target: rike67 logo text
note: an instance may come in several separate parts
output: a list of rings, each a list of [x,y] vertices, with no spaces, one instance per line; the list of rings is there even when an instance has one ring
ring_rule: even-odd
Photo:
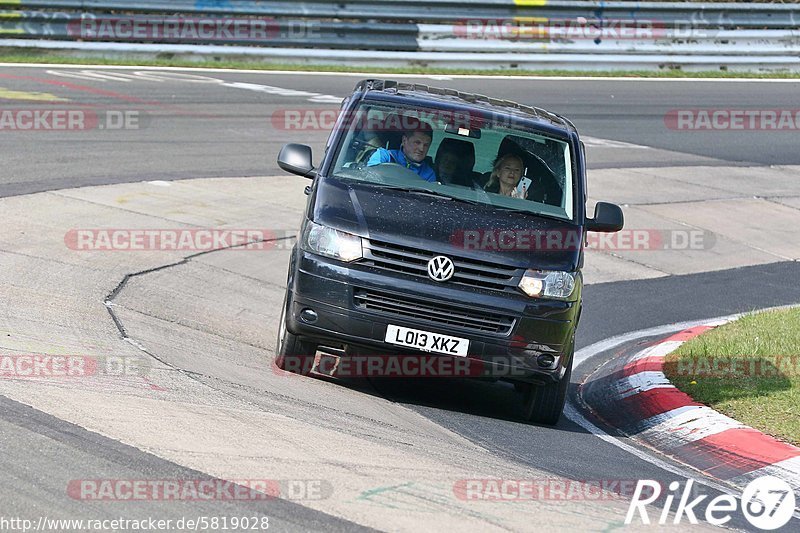
[[[681,482],[675,481],[669,484],[660,515],[656,521],[660,525],[666,525],[675,504],[672,523],[677,525],[686,520],[692,524],[699,524],[698,517],[704,518],[707,523],[720,527],[731,521],[733,514],[737,512],[741,503],[741,513],[750,524],[761,530],[773,530],[783,527],[791,520],[795,510],[796,498],[792,487],[785,481],[773,476],[763,476],[752,481],[744,490],[740,500],[728,494],[720,495],[706,502],[708,495],[695,495],[693,489],[694,480],[688,479],[681,492]],[[646,526],[652,523],[647,507],[658,500],[662,495],[662,487],[659,482],[651,480],[639,480],[635,490],[624,522],[628,526],[638,520]],[[699,506],[705,501],[705,512],[701,514]]]

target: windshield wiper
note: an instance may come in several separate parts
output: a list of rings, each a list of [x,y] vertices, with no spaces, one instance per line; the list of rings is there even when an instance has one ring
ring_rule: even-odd
[[[479,202],[462,198],[456,197],[433,190],[421,187],[391,185],[387,185],[371,182],[359,182],[360,185],[365,185],[377,188],[410,193],[439,198],[464,202],[472,204],[479,204]]]
[[[396,191],[406,192],[427,194],[437,196],[446,196],[439,193],[430,190],[426,188],[407,186],[389,185],[371,184],[379,187],[385,189]]]
[[[473,205],[482,205],[482,203],[476,200],[467,199],[446,194],[438,191],[422,188],[390,186],[391,190],[398,190],[411,193],[442,198],[454,201],[456,201]]]

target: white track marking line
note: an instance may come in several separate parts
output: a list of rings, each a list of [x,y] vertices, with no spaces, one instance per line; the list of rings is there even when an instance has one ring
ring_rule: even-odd
[[[679,467],[639,449],[621,441],[615,437],[608,434],[593,424],[580,413],[575,406],[571,404],[566,404],[564,412],[566,417],[600,439],[634,456],[663,470],[683,478],[694,479],[697,483],[702,484],[739,499],[740,495],[731,488],[713,481],[702,479],[697,479],[701,474],[697,472]]]
[[[581,138],[587,147],[596,147],[622,149],[643,149],[648,150],[653,148],[646,146],[634,144],[621,141],[599,138],[588,136],[582,136]]]
[[[565,417],[600,439],[630,454],[663,470],[688,479],[692,479],[699,484],[712,488],[740,500],[741,494],[729,487],[707,479],[701,478],[700,472],[670,464],[654,455],[627,444],[618,438],[608,434],[588,420],[570,401],[565,407],[564,412]],[[678,332],[695,327],[703,325],[723,323],[743,316],[747,313],[739,313],[726,316],[701,320],[683,322],[649,328],[615,336],[592,344],[577,351],[574,356],[575,360],[574,364],[576,369],[597,354],[605,352],[621,345],[641,338]],[[761,310],[766,311],[789,308],[795,306],[780,306]],[[794,512],[794,518],[800,518],[800,512]]]
[[[615,336],[592,344],[577,351],[574,356],[576,368],[595,355],[612,349],[626,343],[643,338],[678,332],[719,320],[732,320],[744,316],[745,312],[733,315],[705,320],[699,320],[689,321],[653,327]],[[781,306],[773,309],[785,308],[787,306]]]
[[[677,349],[682,343],[682,341],[666,341],[657,344],[641,352],[633,357],[630,362],[638,361],[647,358],[663,358],[670,353]]]
[[[319,93],[260,84],[243,82],[231,82],[222,79],[196,75],[191,78],[158,77],[150,71],[137,71],[132,74],[115,74],[106,72],[86,69],[76,72],[64,72],[52,69],[48,69],[45,73],[54,76],[81,79],[98,82],[118,81],[127,82],[135,81],[154,82],[161,82],[165,81],[195,83],[209,83],[217,86],[248,90],[283,97],[306,97],[308,101],[315,103],[328,103],[340,105],[343,99],[342,97]]]
[[[85,70],[78,73],[70,72],[59,72],[51,69],[47,69],[46,74],[77,79],[104,82],[112,81],[129,83],[135,80],[135,76],[122,73],[106,73],[102,72]]]
[[[159,78],[155,76],[147,76],[147,72],[159,72],[155,70],[138,71],[131,74],[116,74],[88,68],[77,72],[64,72],[54,69],[48,69],[45,73],[55,76],[80,79],[99,82],[118,81],[126,82],[137,81],[163,82],[167,81],[201,83],[210,83],[221,86],[247,90],[285,97],[308,97],[308,101],[316,103],[330,103],[338,105],[342,103],[343,98],[331,95],[246,82],[231,82],[217,78],[197,76],[193,79],[167,78]],[[653,148],[647,146],[634,144],[621,141],[586,136],[582,138],[587,147],[635,150],[649,150]],[[428,78],[434,80],[450,80],[453,78],[438,76],[429,76]]]
[[[694,480],[699,485],[706,486],[733,497],[741,502],[741,491],[701,477],[702,473],[678,467],[644,451],[623,442],[615,437],[609,435],[586,419],[573,405],[568,403],[565,407],[564,414],[567,418],[600,439],[634,456],[663,470],[683,478]],[[800,519],[800,512],[795,512],[793,516]]]

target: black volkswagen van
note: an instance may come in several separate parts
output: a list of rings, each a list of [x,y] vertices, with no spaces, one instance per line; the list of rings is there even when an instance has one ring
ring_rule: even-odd
[[[284,371],[333,373],[343,363],[374,358],[358,368],[369,373],[394,364],[410,375],[454,369],[452,375],[512,381],[523,394],[525,419],[535,423],[556,424],[563,410],[573,362],[575,332],[580,320],[585,231],[614,232],[623,228],[622,210],[614,204],[598,203],[593,218],[587,216],[585,151],[574,125],[562,116],[534,107],[458,91],[385,80],[363,80],[343,103],[319,169],[313,167],[310,147],[288,143],[277,158],[280,168],[311,180],[307,210],[290,263],[287,289],[279,328],[275,364]],[[324,369],[322,363],[330,358],[337,363]]]

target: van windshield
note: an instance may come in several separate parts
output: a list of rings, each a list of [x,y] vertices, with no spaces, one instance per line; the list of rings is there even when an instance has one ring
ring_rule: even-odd
[[[481,115],[437,109],[407,108],[384,104],[364,103],[342,123],[348,128],[333,168],[334,176],[390,187],[421,189],[463,200],[573,221],[574,184],[570,146],[568,142],[528,128],[512,117],[500,115]]]

